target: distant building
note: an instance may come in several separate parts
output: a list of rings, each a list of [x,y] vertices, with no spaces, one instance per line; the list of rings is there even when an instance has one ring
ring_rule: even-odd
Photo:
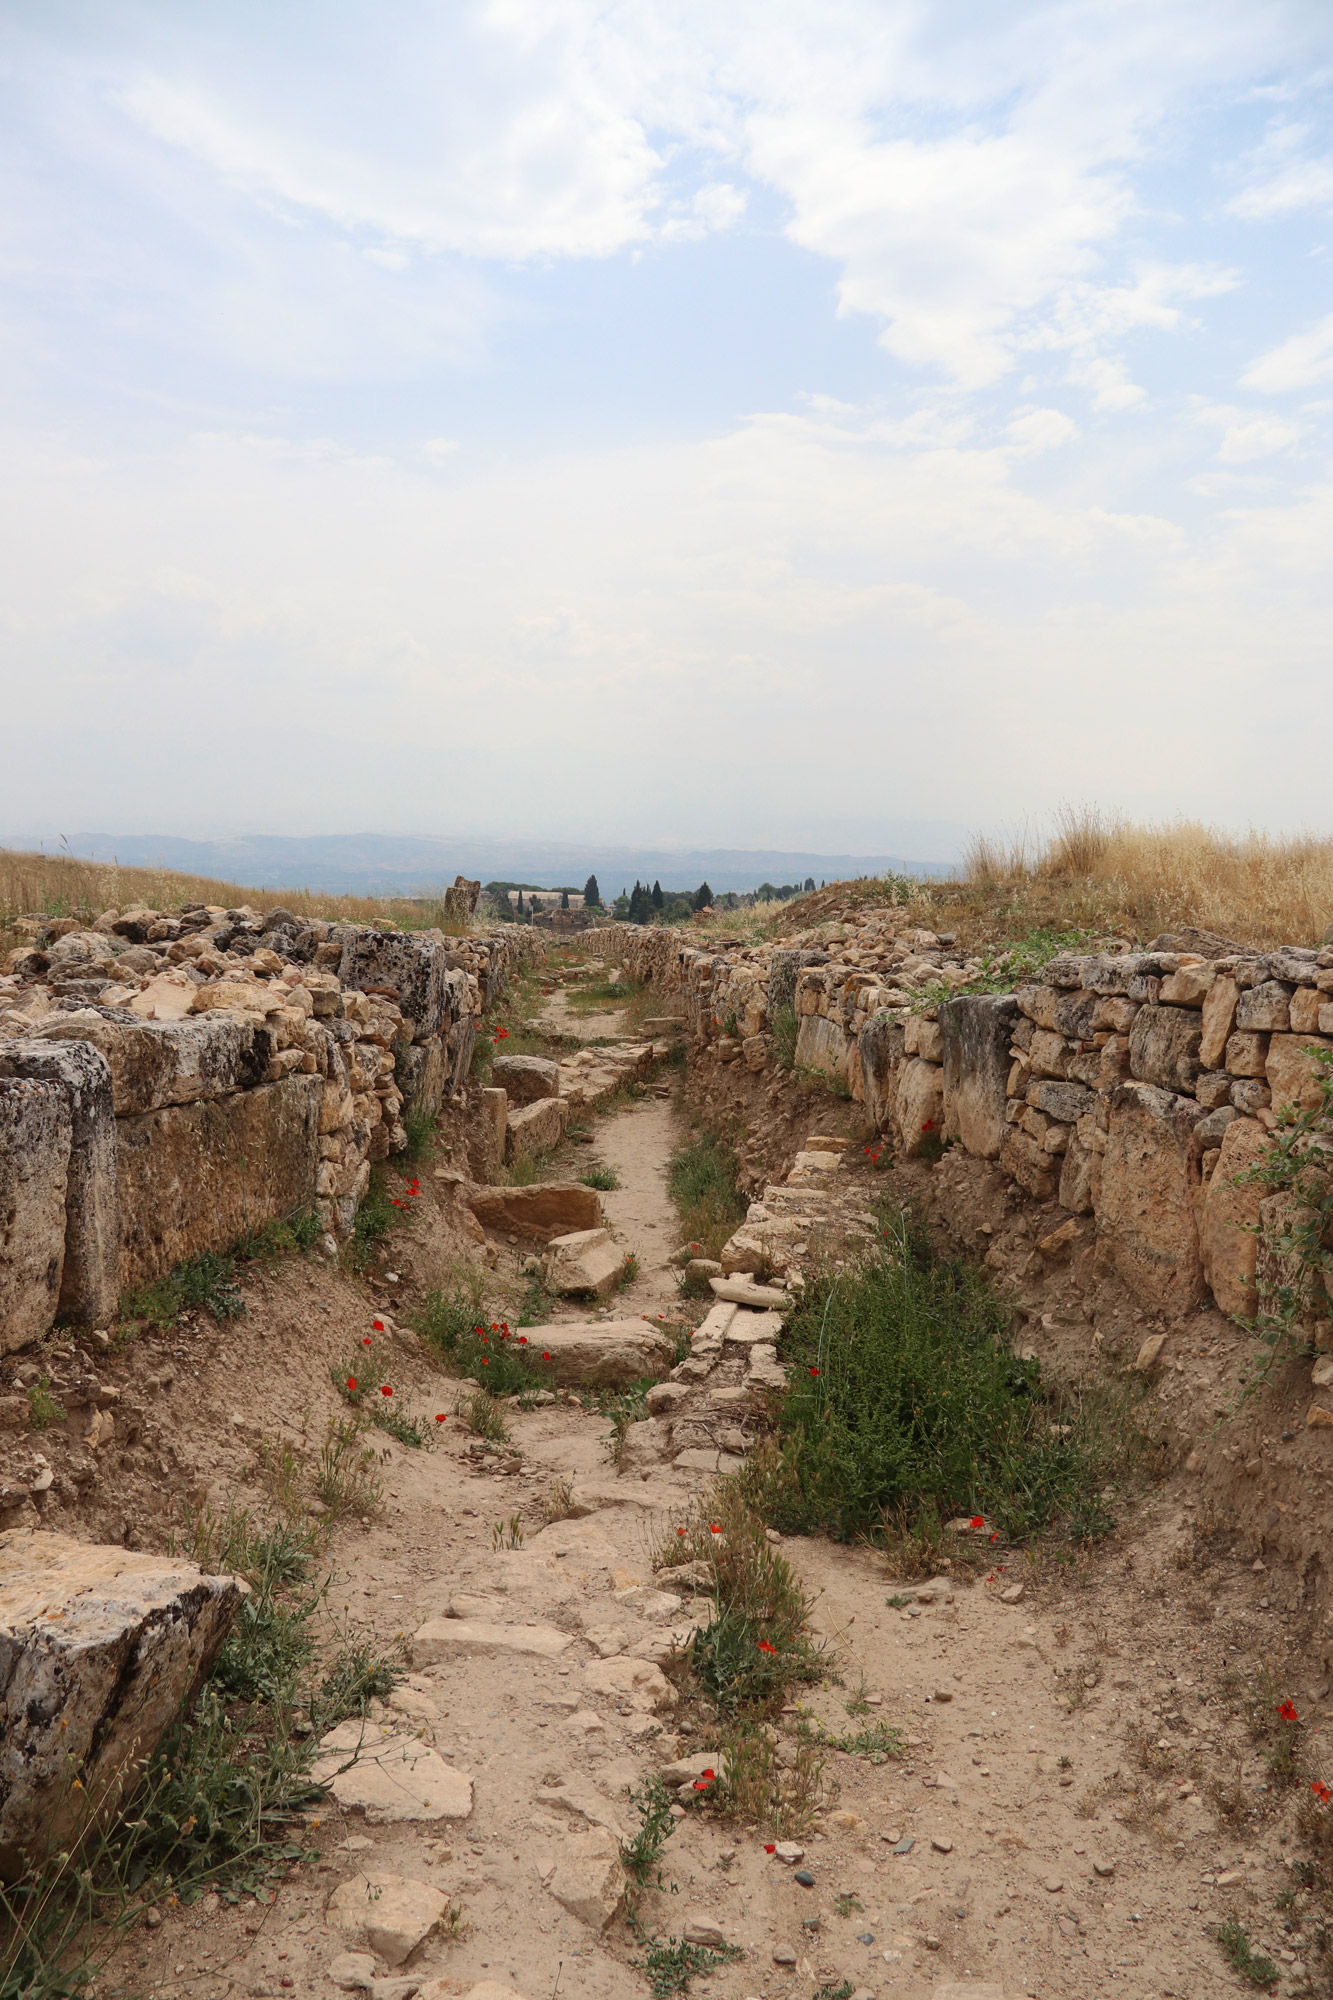
[[[522,892],[511,888],[506,894],[511,908],[517,908],[520,893],[523,893],[524,907],[538,912],[561,907],[564,893],[560,890],[535,890]],[[567,907],[571,910],[581,910],[585,904],[582,892],[569,891]]]

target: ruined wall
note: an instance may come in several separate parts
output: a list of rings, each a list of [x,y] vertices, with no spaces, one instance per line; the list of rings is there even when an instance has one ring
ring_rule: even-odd
[[[68,920],[51,924],[13,955],[0,982],[0,1352],[38,1339],[58,1313],[94,1325],[115,1315],[119,1294],[163,1274],[183,1258],[226,1247],[244,1230],[312,1205],[333,1245],[350,1232],[374,1162],[404,1148],[408,1116],[434,1116],[467,1076],[480,1017],[532,940],[518,928],[494,935],[388,931],[201,907],[170,916],[152,911],[106,912],[87,930]]]
[[[782,1006],[796,1011],[796,1064],[840,1078],[875,1130],[891,1136],[900,1158],[934,1151],[945,1140],[997,1165],[1032,1197],[1096,1219],[1098,1273],[1117,1278],[1145,1307],[1179,1313],[1211,1298],[1227,1313],[1249,1315],[1256,1309],[1256,1265],[1280,1234],[1282,1200],[1236,1178],[1262,1154],[1282,1107],[1319,1104],[1317,1051],[1333,1049],[1333,947],[1255,953],[1174,949],[1166,937],[1153,950],[1059,956],[1011,993],[953,994],[982,970],[947,934],[893,931],[893,912],[877,912],[852,933],[794,947],[701,947],[668,930],[606,927],[586,935],[591,947],[621,960],[663,995],[677,995],[694,1036],[757,1071],[773,1060],[772,1024]]]

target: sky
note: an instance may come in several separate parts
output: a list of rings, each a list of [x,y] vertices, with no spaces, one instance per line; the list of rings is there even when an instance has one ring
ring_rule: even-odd
[[[1333,8],[1311,0],[457,0],[0,1],[0,834],[89,827],[195,835],[383,831],[906,852],[904,826],[970,828],[1034,825],[1067,801],[1140,816],[1326,832],[1332,817]]]

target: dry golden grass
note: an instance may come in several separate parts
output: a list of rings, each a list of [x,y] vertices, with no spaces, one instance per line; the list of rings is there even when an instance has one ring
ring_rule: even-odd
[[[1021,840],[1007,845],[984,837],[974,839],[956,880],[923,884],[902,908],[902,925],[952,929],[968,945],[996,944],[1043,927],[1144,943],[1160,932],[1192,926],[1250,946],[1319,945],[1333,925],[1333,837],[1273,837],[1262,833],[1230,834],[1197,822],[1134,823],[1086,809],[1065,809],[1048,840]],[[848,917],[891,900],[884,883],[868,878],[840,884],[785,905],[770,925],[770,934],[794,932],[844,914]]]
[[[378,923],[386,920],[406,928],[439,927],[457,929],[455,922],[445,923],[442,903],[413,904],[391,898],[312,894],[294,890],[254,890],[232,883],[166,870],[127,868],[68,857],[0,849],[0,954],[16,944],[15,920],[20,916],[92,917],[109,908],[124,910],[137,904],[169,912],[191,902],[234,908],[246,905],[260,913],[280,905],[298,915],[345,922]]]

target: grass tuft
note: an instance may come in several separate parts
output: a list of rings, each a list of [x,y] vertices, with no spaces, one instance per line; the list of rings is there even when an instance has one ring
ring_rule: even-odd
[[[684,1240],[701,1245],[698,1255],[714,1258],[745,1216],[746,1202],[738,1186],[738,1164],[730,1144],[707,1132],[688,1140],[673,1156],[668,1167],[668,1190],[680,1213]]]

